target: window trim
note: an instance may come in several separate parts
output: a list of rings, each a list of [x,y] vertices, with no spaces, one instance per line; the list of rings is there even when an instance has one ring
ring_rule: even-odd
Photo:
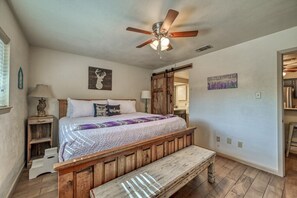
[[[4,107],[0,107],[0,115],[3,114],[9,113],[13,107],[11,106],[6,106]]]
[[[2,42],[6,45],[8,45],[9,53],[8,51],[9,55],[9,59],[8,62],[9,60],[8,67],[8,84],[9,82],[8,89],[8,102],[7,106],[0,106],[0,115],[3,114],[9,113],[13,107],[11,106],[10,105],[10,39],[5,33],[1,27],[0,28],[0,38]]]

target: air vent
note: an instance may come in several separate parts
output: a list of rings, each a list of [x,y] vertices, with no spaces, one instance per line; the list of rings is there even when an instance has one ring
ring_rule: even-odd
[[[196,52],[200,52],[213,48],[213,46],[209,45],[205,45],[207,46],[204,46],[195,50]]]

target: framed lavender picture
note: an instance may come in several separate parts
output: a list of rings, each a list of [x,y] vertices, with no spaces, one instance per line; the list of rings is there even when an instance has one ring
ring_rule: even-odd
[[[90,66],[88,72],[88,89],[103,90],[112,90],[112,70],[105,69],[101,68],[93,67]]]
[[[229,74],[217,76],[209,77],[207,79],[208,86],[208,90],[224,89],[237,88],[238,88],[238,74],[236,73],[232,73],[234,74]]]

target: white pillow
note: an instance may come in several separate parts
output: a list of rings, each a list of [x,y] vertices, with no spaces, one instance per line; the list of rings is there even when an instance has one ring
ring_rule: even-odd
[[[131,113],[135,113],[136,111],[136,106],[135,108],[136,102],[137,101],[129,100],[114,100],[108,99],[108,101],[107,101],[109,105],[120,105],[120,112],[123,114]]]
[[[107,100],[91,100],[92,103],[101,104],[107,104]]]
[[[69,98],[67,98],[67,110],[66,117],[70,117],[72,113],[72,106],[70,101],[72,100]]]
[[[94,103],[99,104],[107,104],[107,101],[105,100],[94,100],[90,101],[82,100],[76,100],[68,98],[67,100],[68,102],[67,113],[67,117],[73,118],[78,117],[85,117],[94,116]]]

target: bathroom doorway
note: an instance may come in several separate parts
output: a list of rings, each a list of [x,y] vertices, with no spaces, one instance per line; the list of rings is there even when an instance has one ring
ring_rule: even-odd
[[[187,124],[188,126],[189,124],[189,102],[190,104],[189,93],[190,90],[189,85],[189,69],[185,69],[187,70],[183,70],[175,72],[174,73],[174,114],[179,116],[185,119]]]
[[[282,55],[282,71],[283,79],[282,83],[283,93],[283,114],[284,130],[285,160],[285,174],[289,179],[292,175],[297,174],[297,127],[293,127],[293,123],[297,123],[297,51],[291,51]],[[291,131],[292,135],[290,137],[290,125],[291,127]]]

